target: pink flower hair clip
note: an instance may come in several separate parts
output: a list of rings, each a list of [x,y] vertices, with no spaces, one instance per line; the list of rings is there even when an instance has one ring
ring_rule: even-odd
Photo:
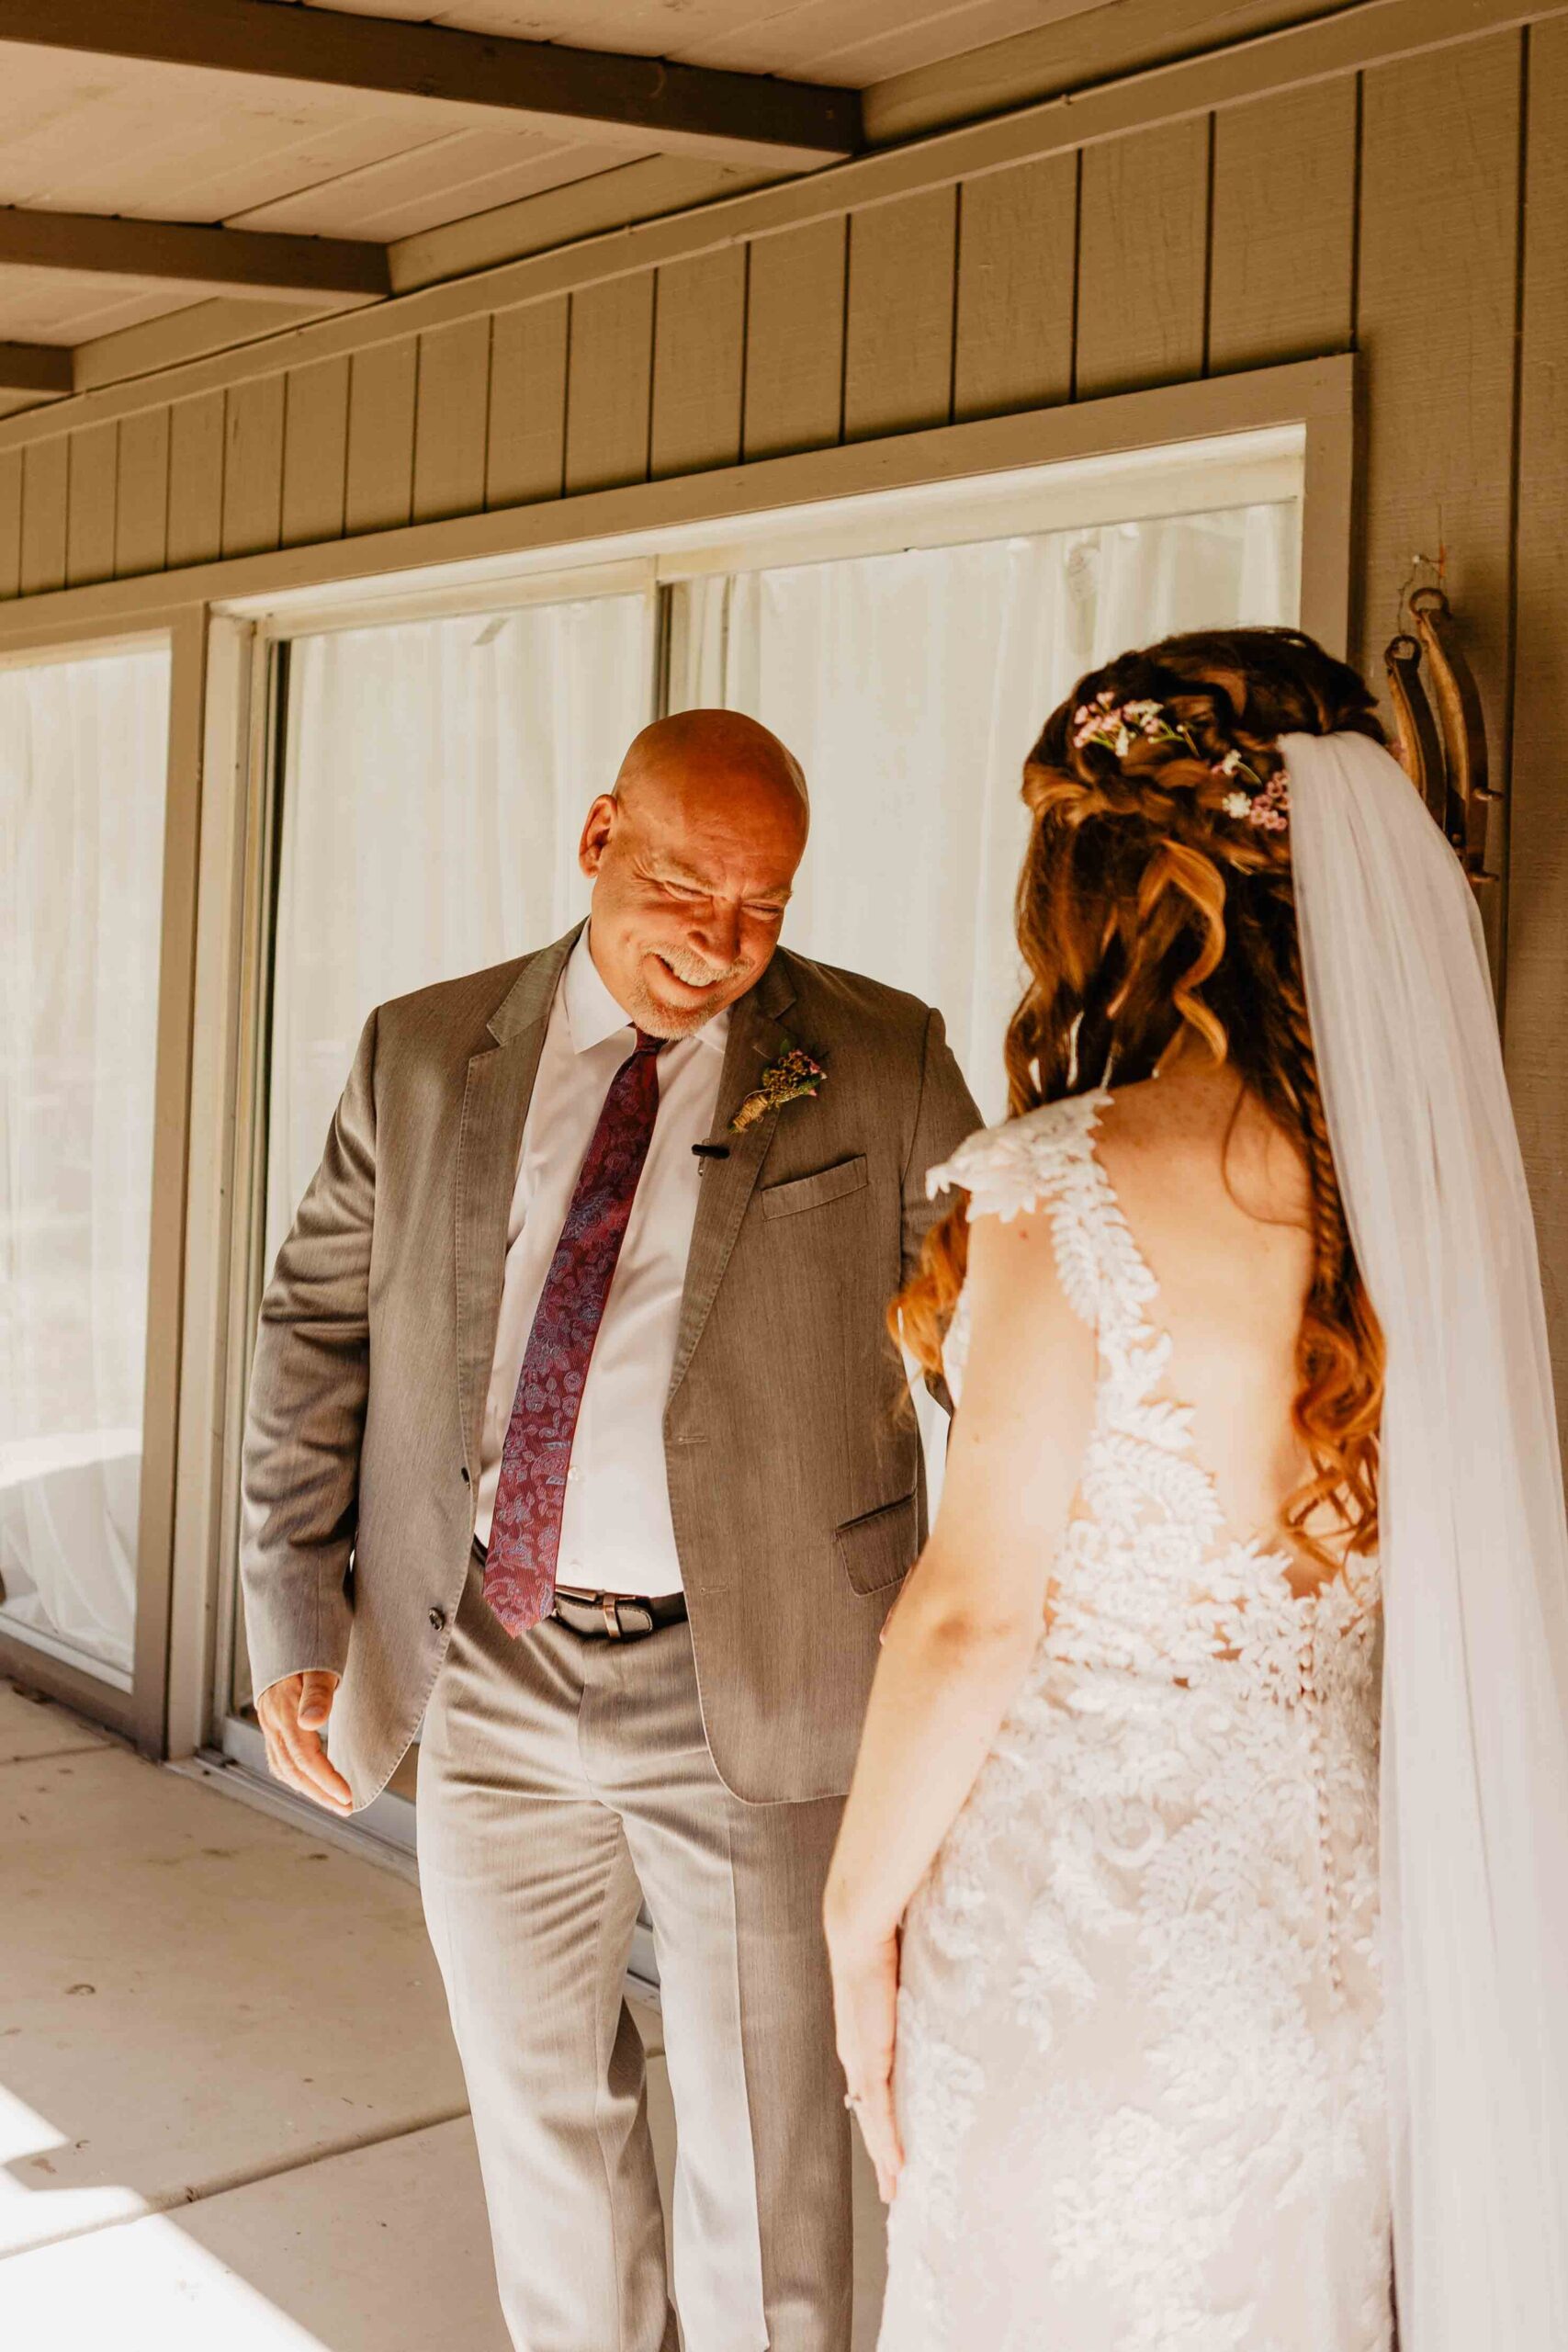
[[[1265,783],[1235,748],[1214,765],[1213,773],[1234,778],[1247,776],[1252,788],[1240,785],[1227,795],[1223,804],[1225,814],[1260,830],[1278,833],[1287,830],[1289,812],[1289,778],[1282,769]]]
[[[1111,750],[1119,759],[1124,756],[1135,739],[1184,741],[1196,755],[1197,748],[1187,728],[1173,723],[1165,707],[1154,699],[1138,699],[1117,705],[1113,693],[1104,689],[1092,703],[1081,706],[1073,713],[1073,745],[1079,750],[1093,742]]]
[[[1121,760],[1137,740],[1182,742],[1197,759],[1202,756],[1190,731],[1157,700],[1143,698],[1118,704],[1112,692],[1103,689],[1091,703],[1081,705],[1073,713],[1072,746],[1078,750],[1099,743]],[[1234,748],[1218,762],[1210,763],[1212,773],[1231,779],[1235,786],[1222,803],[1225,814],[1260,830],[1280,833],[1288,828],[1288,778],[1282,771],[1266,783]]]

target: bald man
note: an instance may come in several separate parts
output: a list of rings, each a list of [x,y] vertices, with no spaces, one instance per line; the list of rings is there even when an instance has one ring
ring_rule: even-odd
[[[679,2143],[672,2272],[686,2352],[848,2352],[851,2319],[849,2146],[818,1908],[884,1620],[925,1534],[918,1429],[884,1311],[931,1221],[925,1174],[980,1123],[933,1011],[881,985],[777,949],[809,814],[800,768],[773,735],[739,714],[705,710],[646,729],[585,819],[579,859],[592,886],[589,923],[531,956],[380,1006],[367,1023],[326,1148],[264,1298],[246,1433],[243,1561],[251,1658],[273,1771],[340,1815],[374,1799],[420,1729],[418,1827],[422,1890],[470,2094],[504,2311],[518,2352],[674,2352],[677,2336],[645,2101],[642,2045],[622,1989],[640,1900],[651,1911]]]

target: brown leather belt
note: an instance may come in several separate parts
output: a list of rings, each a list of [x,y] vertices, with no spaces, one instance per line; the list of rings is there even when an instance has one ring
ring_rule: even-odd
[[[557,1587],[554,1617],[583,1638],[636,1640],[686,1620],[689,1613],[684,1594],[651,1597],[599,1592],[595,1593]]]
[[[557,1587],[553,1617],[582,1639],[637,1640],[686,1620],[689,1612],[684,1593],[652,1597]],[[476,1559],[482,1569],[487,1549],[476,1535],[473,1547]]]

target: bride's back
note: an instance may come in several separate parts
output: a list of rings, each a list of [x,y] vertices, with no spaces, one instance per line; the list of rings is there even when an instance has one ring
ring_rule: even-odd
[[[970,1174],[1001,1173],[1002,1207],[987,1219],[984,1191],[937,1224],[897,1306],[900,1333],[928,1372],[949,1369],[950,1335],[1002,1366],[988,1385],[998,1415],[1019,1396],[1043,1400],[1025,1419],[1038,1461],[1019,1463],[1034,1521],[1064,1525],[1086,1445],[1088,1484],[1105,1478],[1110,1514],[1180,1515],[1187,1538],[1268,1549],[1300,1594],[1374,1546],[1382,1344],[1345,1223],[1313,1048],[1293,887],[1286,744],[1301,734],[1380,730],[1362,682],[1294,631],[1201,632],[1116,658],[1052,713],[1024,769],[1032,827],[1018,897],[1018,940],[1028,979],[1006,1041],[1016,1116],[971,1156]],[[1086,1324],[1100,1321],[1101,1375],[1090,1412]],[[1082,1095],[1078,1074],[1111,1064],[1111,1086]],[[1208,1493],[1171,1465],[1182,1455],[1209,1475]],[[1069,1254],[1054,1283],[1046,1234]],[[1012,1248],[984,1227],[1011,1218]],[[1175,1529],[1147,1552],[1171,1557]]]
[[[1150,1321],[1171,1339],[1171,1358],[1160,1394],[1190,1408],[1193,1455],[1213,1476],[1232,1532],[1279,1544],[1281,1508],[1306,1474],[1306,1455],[1292,1427],[1292,1407],[1300,1385],[1296,1351],[1313,1262],[1308,1172],[1298,1150],[1244,1091],[1235,1073],[1192,1043],[1154,1080],[1113,1091],[1100,1121],[1095,1150],[1133,1238],[1159,1287],[1147,1310]],[[1298,1575],[1303,1587],[1317,1582],[1322,1571],[1303,1559]]]

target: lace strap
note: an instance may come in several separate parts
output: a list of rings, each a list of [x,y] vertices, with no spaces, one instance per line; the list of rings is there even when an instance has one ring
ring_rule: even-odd
[[[972,1136],[927,1178],[931,1193],[953,1186],[968,1193],[970,1216],[995,1216],[1008,1222],[1021,1214],[1045,1208],[1049,1213],[1058,1273],[1069,1303],[1083,1320],[1097,1331],[1109,1317],[1130,1334],[1143,1327],[1143,1308],[1156,1286],[1131,1238],[1094,1148],[1095,1128],[1109,1094],[1099,1091],[1052,1103]]]

